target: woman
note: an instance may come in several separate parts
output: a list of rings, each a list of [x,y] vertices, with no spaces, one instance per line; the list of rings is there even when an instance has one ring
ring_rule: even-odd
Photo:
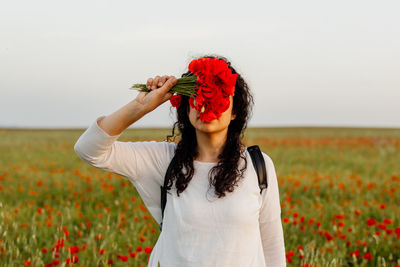
[[[189,104],[189,97],[181,95],[181,102],[177,109],[177,120],[172,131],[172,138],[177,125],[181,136],[179,143],[150,141],[142,142],[124,142],[116,141],[126,128],[171,98],[172,93],[167,92],[178,82],[174,76],[158,76],[148,79],[146,86],[151,92],[140,92],[136,98],[110,115],[97,118],[78,140],[74,148],[77,154],[92,166],[119,174],[129,179],[136,188],[149,211],[157,222],[161,223],[160,187],[163,183],[165,174],[171,160],[176,153],[176,162],[172,169],[163,221],[163,229],[150,256],[149,266],[173,267],[212,266],[243,267],[286,266],[278,183],[273,163],[270,157],[263,153],[267,171],[268,187],[260,193],[257,176],[249,154],[242,142],[243,134],[249,118],[253,99],[246,82],[238,74],[233,96],[229,96],[229,108],[221,114],[219,118],[209,121],[200,120],[200,113]],[[226,63],[234,75],[237,73],[225,57],[205,56],[201,58],[218,58]],[[189,70],[181,77],[193,74]]]

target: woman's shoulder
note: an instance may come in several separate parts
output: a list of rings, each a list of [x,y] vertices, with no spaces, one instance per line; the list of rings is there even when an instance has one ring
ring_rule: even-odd
[[[176,149],[177,144],[173,142],[150,140],[152,141],[137,141],[133,142],[131,141],[129,142],[133,149],[139,149],[145,152],[145,151],[153,153],[158,153],[161,155],[165,155],[165,154],[169,155],[169,156],[174,154]]]
[[[261,147],[260,149],[262,156],[263,154],[264,161],[265,161],[267,165],[273,165],[273,161],[271,157],[270,158],[269,154],[261,150]],[[249,157],[251,157],[249,151],[248,152],[248,147],[245,147],[245,151],[247,152]]]
[[[162,149],[164,148],[175,149],[177,144],[173,142],[161,141],[151,140],[147,140],[145,141],[128,141],[131,145],[136,146],[150,147],[155,148]]]
[[[161,176],[163,176],[165,172],[175,153],[176,144],[172,142],[150,140],[152,141],[134,141],[136,142],[128,141],[130,154],[129,155],[129,160],[133,160],[134,164],[133,164],[135,171],[135,176],[139,179],[138,177],[144,178],[149,172],[151,177],[152,176],[157,173]],[[161,183],[161,180],[157,182]]]

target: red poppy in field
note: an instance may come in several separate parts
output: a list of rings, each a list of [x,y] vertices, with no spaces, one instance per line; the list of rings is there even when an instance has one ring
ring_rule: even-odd
[[[346,239],[346,235],[343,234],[339,236],[339,238],[345,240]]]
[[[54,248],[51,250],[54,251],[54,249],[57,253],[63,246],[64,248],[64,239],[62,238],[60,239],[58,239],[56,243]]]
[[[383,230],[387,229],[386,228],[386,225],[381,223],[379,223],[377,224],[378,228],[379,228]]]
[[[364,254],[363,257],[365,259],[372,260],[372,256],[370,252],[368,252]]]
[[[384,219],[383,223],[384,221],[384,223],[389,225],[393,223],[393,221],[389,219]]]
[[[146,247],[144,251],[146,254],[150,254],[152,250],[152,248],[150,247]]]
[[[373,218],[369,218],[367,221],[367,226],[370,226],[368,227],[375,225],[376,223],[376,222]]]
[[[353,212],[357,215],[361,215],[362,212],[358,210],[356,210]]]
[[[73,256],[71,257],[66,259],[66,263],[68,264],[73,263],[78,263],[79,259],[78,256]]]
[[[129,261],[128,260],[128,256],[120,255],[118,253],[117,258],[118,258],[125,262]]]
[[[350,252],[350,257],[356,256],[354,257],[358,258],[360,254],[359,249],[354,250],[356,251]]]
[[[292,251],[288,251],[290,252],[287,252],[285,256],[286,256],[287,261],[290,263],[292,263],[292,257],[294,254],[294,252]]]
[[[344,219],[345,217],[345,215],[338,214],[334,217],[336,217],[336,219]]]
[[[329,241],[330,241],[334,238],[333,237],[327,230],[326,232],[325,230],[324,235],[327,239]]]
[[[79,252],[79,247],[77,246],[70,246],[72,247],[68,247],[68,251],[69,250],[71,254],[75,254]]]

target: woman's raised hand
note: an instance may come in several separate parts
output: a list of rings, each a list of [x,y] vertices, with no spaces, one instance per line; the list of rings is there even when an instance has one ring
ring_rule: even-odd
[[[146,84],[146,88],[152,90],[149,92],[140,92],[137,96],[135,100],[142,105],[146,112],[150,112],[168,100],[174,93],[167,92],[177,83],[177,78],[173,76],[164,76],[157,76],[148,79]]]

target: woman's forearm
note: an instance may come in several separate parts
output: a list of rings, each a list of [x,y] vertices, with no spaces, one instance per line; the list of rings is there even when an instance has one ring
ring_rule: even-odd
[[[150,112],[168,100],[173,94],[168,91],[177,83],[177,79],[173,76],[165,76],[161,77],[157,76],[153,79],[149,78],[146,85],[148,89],[152,88],[150,92],[140,92],[135,99],[110,115],[105,117],[98,122],[99,127],[110,136],[115,136],[122,133],[127,128],[142,117],[147,113]]]
[[[121,133],[132,124],[141,118],[148,113],[142,104],[138,103],[135,99],[119,109],[113,113],[105,117],[98,121],[98,126],[111,136],[117,135]]]

